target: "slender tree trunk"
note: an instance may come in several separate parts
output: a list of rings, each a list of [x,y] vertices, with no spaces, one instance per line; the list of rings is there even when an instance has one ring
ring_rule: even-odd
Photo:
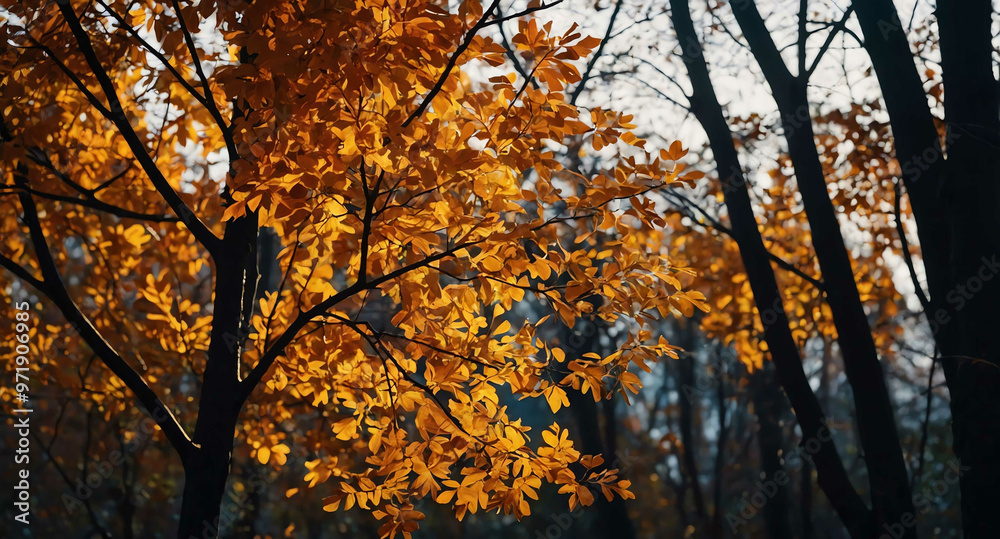
[[[825,296],[838,331],[838,343],[843,354],[845,374],[852,387],[860,442],[864,451],[871,491],[872,510],[876,528],[892,526],[914,515],[907,470],[897,431],[892,404],[866,314],[857,289],[851,262],[830,197],[815,142],[807,93],[808,75],[801,72],[796,78],[790,74],[753,1],[732,4],[738,22],[766,78],[781,115],[783,131],[808,219],[813,245],[826,288]],[[904,527],[903,537],[916,537],[915,527]]]
[[[621,462],[618,457],[616,404],[617,399],[613,396],[602,401],[602,409],[604,417],[605,442],[604,447],[604,457],[611,467],[619,469],[620,473],[624,474],[631,465],[627,462]],[[619,497],[615,497],[610,501],[602,497],[600,503],[606,503],[608,507],[604,508],[608,529],[612,531],[608,536],[617,539],[630,538],[636,536],[633,524],[625,501]]]
[[[760,452],[763,475],[760,482],[774,484],[775,490],[762,510],[770,537],[776,539],[792,538],[789,517],[791,510],[788,494],[790,479],[782,464],[782,455],[784,451],[783,435],[780,419],[785,407],[783,402],[784,398],[773,380],[773,365],[765,363],[763,367],[753,373],[751,382],[753,391],[754,413],[757,418],[759,428],[757,434]],[[809,462],[803,458],[804,464]]]
[[[603,456],[606,468],[621,468],[626,465],[617,461],[617,438],[613,400],[604,400],[603,409],[598,408],[591,395],[583,395],[578,392],[570,391],[568,397],[570,404],[569,408],[576,422],[576,431],[580,437],[580,447],[583,453]],[[595,498],[600,530],[596,535],[612,539],[631,539],[635,537],[635,530],[628,513],[625,501],[617,497],[610,501],[598,494]],[[564,340],[572,346],[572,351],[578,356],[591,351],[600,352],[599,338],[604,324],[593,322],[578,322],[577,329],[586,328],[586,336],[575,335]],[[602,414],[605,423],[603,433],[601,427]],[[580,346],[573,346],[576,342]]]
[[[723,529],[724,501],[723,479],[726,449],[729,433],[725,365],[722,356],[718,355],[716,376],[718,381],[716,385],[717,416],[719,432],[717,440],[714,469],[712,528],[715,537],[723,537],[725,533]]]
[[[570,409],[576,421],[576,431],[580,437],[580,449],[584,454],[603,455],[607,468],[620,467],[621,463],[616,464],[616,458],[613,447],[610,451],[604,448],[600,426],[601,411],[591,396],[569,393]],[[602,496],[594,496],[600,530],[596,535],[610,539],[626,539],[635,537],[634,528],[623,499],[618,498],[608,501]]]
[[[671,0],[671,15],[679,40],[683,59],[692,84],[691,108],[708,135],[722,184],[725,203],[755,301],[760,312],[770,353],[780,382],[788,397],[803,433],[803,444],[810,440],[819,441],[819,449],[812,457],[817,468],[819,484],[852,537],[869,537],[876,531],[871,527],[870,512],[850,482],[828,428],[823,412],[804,372],[799,351],[793,338],[767,251],[761,238],[753,212],[747,188],[729,127],[724,117],[709,76],[707,65],[690,16],[687,0]]]
[[[801,536],[802,539],[810,539],[813,535],[812,508],[812,475],[813,467],[811,461],[805,460],[801,469],[800,488],[800,514],[802,531]]]
[[[678,521],[678,528],[677,532],[678,536],[684,536],[690,523],[690,517],[687,511],[685,502],[686,494],[686,476],[683,469],[682,456],[678,451],[676,443],[671,450],[675,458],[677,465],[677,470],[680,481],[676,484],[669,480],[670,476],[669,468],[670,460],[667,461],[668,471],[664,483],[665,488],[669,486],[673,490],[675,501],[674,505],[677,511]],[[673,420],[674,418],[668,409],[665,413],[666,426],[669,432],[677,430]],[[679,400],[686,398],[684,394],[684,387],[678,383],[675,387],[677,391]],[[670,383],[668,379],[679,379],[672,371],[672,368],[668,370],[664,384]]]
[[[695,374],[695,358],[691,350],[695,350],[695,320],[688,321],[680,331],[680,338],[676,344],[686,351],[681,353],[678,359],[678,380],[681,391],[678,396],[680,412],[679,425],[682,447],[682,472],[685,478],[685,492],[688,486],[692,493],[697,518],[704,522],[707,517],[696,456],[696,443],[693,431],[693,425],[695,412],[695,402],[698,396]]]
[[[134,524],[136,508],[132,498],[134,494],[133,489],[136,471],[130,464],[129,458],[126,457],[122,462],[121,481],[122,496],[118,503],[120,513],[122,520],[122,536],[126,539],[131,539],[135,536],[134,531]],[[119,447],[123,454],[126,454],[126,448],[120,422],[116,419],[114,424],[115,432]]]

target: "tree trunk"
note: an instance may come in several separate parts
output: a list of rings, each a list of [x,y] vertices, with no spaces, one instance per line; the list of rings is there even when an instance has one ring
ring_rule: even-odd
[[[778,391],[773,379],[773,365],[765,363],[762,368],[753,373],[751,382],[753,394],[754,411],[759,427],[757,434],[761,458],[762,472],[761,484],[773,485],[774,490],[763,510],[765,522],[770,537],[776,539],[786,539],[792,537],[789,521],[791,510],[789,503],[788,486],[790,479],[782,464],[782,455],[784,451],[783,434],[780,421],[784,408],[784,396]],[[808,472],[804,465],[803,472]]]
[[[218,440],[195,451],[185,464],[185,481],[178,534],[178,539],[208,539],[218,537],[221,528],[225,528],[228,516],[220,518],[220,511],[230,469],[233,438],[231,434],[225,434],[226,440]],[[224,432],[232,433],[231,429]]]
[[[682,456],[681,469],[684,481],[685,495],[689,486],[692,493],[697,518],[703,523],[707,516],[704,501],[704,497],[700,484],[698,467],[696,458],[695,439],[693,432],[693,421],[695,413],[695,401],[698,396],[698,392],[695,376],[695,358],[691,350],[695,350],[695,319],[687,320],[680,332],[680,338],[676,344],[685,350],[680,353],[678,360],[678,380],[681,390],[678,395],[680,412],[679,425],[682,447]]]
[[[628,462],[621,462],[618,456],[616,406],[617,399],[612,394],[612,398],[602,400],[602,409],[604,417],[605,440],[604,449],[604,457],[609,466],[619,470],[620,475],[624,476],[632,464]],[[599,497],[599,503],[606,506],[602,508],[605,516],[607,529],[612,532],[607,535],[614,539],[623,539],[632,538],[636,536],[633,524],[624,499],[616,496],[610,501],[603,497]]]
[[[828,190],[815,142],[807,93],[807,74],[801,73],[796,78],[790,74],[753,1],[732,4],[737,20],[765,76],[781,115],[782,126],[810,227],[812,242],[823,277],[826,301],[830,307],[837,330],[846,376],[852,387],[860,442],[864,452],[871,491],[872,511],[876,527],[892,526],[915,515],[906,467],[896,426],[892,404],[867,317],[857,289],[851,262]],[[915,527],[904,527],[903,537],[916,537]]]
[[[804,461],[801,471],[800,486],[800,514],[802,531],[801,536],[802,539],[810,539],[813,537],[812,498],[812,463],[808,461]]]
[[[603,410],[599,409],[592,396],[569,390],[568,397],[570,403],[569,410],[573,414],[580,439],[580,449],[584,454],[602,455],[605,463],[599,470],[605,468],[627,468],[627,463],[618,462],[617,451],[617,436],[615,428],[614,400],[603,400]],[[635,537],[635,531],[623,499],[616,497],[609,502],[603,495],[595,495],[595,507],[597,511],[599,531],[591,535],[614,539],[631,539]],[[599,342],[601,333],[606,327],[599,321],[577,321],[576,331],[583,330],[584,335],[570,334],[565,340],[571,347],[571,352],[578,357],[587,352],[601,352]],[[605,425],[603,434],[601,427],[602,414]]]
[[[199,404],[199,412],[192,441],[197,445],[184,460],[185,482],[178,535],[179,539],[218,537],[219,529],[232,522],[236,515],[223,515],[220,522],[220,509],[230,471],[236,425],[243,402],[240,384],[241,356],[257,286],[258,272],[256,215],[239,219],[228,226],[223,239],[222,254],[216,260],[213,324]]]
[[[954,450],[961,464],[970,469],[957,471],[961,478],[963,524],[966,537],[994,537],[996,533],[995,516],[1000,497],[996,487],[1000,480],[1000,394],[997,390],[1000,385],[1000,288],[1000,261],[997,256],[1000,251],[1000,148],[1000,111],[998,106],[997,83],[993,75],[991,18],[992,6],[989,0],[962,1],[940,0],[937,5],[945,99],[945,117],[948,131],[947,156],[948,183],[944,199],[952,223],[951,286],[948,291],[932,291],[932,295],[943,295],[952,319],[947,325],[952,327],[941,342],[942,360],[951,398]]]
[[[994,535],[994,513],[1000,498],[995,486],[1000,480],[1000,436],[1000,371],[1000,310],[1000,279],[993,278],[1000,272],[998,234],[1000,189],[997,148],[1000,138],[997,85],[992,73],[990,24],[992,8],[988,0],[961,2],[941,0],[936,13],[940,34],[947,131],[945,157],[907,39],[892,2],[885,0],[855,2],[867,49],[879,81],[893,130],[893,142],[917,224],[930,295],[927,316],[938,347],[951,398],[953,440],[958,470],[951,470],[948,480],[960,473],[963,525],[967,537],[988,537]]]
[[[817,470],[819,484],[852,537],[870,537],[875,531],[871,526],[869,510],[850,482],[828,428],[823,412],[804,372],[799,351],[792,336],[769,256],[761,238],[753,212],[747,188],[729,127],[726,122],[709,76],[707,65],[690,16],[687,0],[671,0],[671,15],[679,40],[683,59],[692,84],[691,108],[708,135],[715,159],[730,220],[756,304],[760,312],[770,353],[780,382],[788,397],[803,433],[802,445],[814,439],[820,446],[812,458]]]
[[[691,522],[690,517],[685,506],[686,489],[686,476],[683,470],[682,458],[677,449],[677,444],[673,444],[671,452],[675,457],[677,465],[677,474],[680,479],[679,483],[674,483],[671,479],[670,467],[671,459],[666,460],[667,472],[664,476],[664,489],[670,488],[674,495],[674,506],[677,512],[678,522],[678,528],[675,533],[679,536],[684,536]],[[677,431],[674,421],[674,417],[669,408],[664,412],[666,428],[670,432]],[[664,385],[670,384],[670,380],[677,378],[672,371],[677,365],[672,363],[665,371]],[[679,384],[674,385],[680,399],[686,398],[684,394],[684,388]]]
[[[720,354],[715,354],[718,356],[716,377],[718,382],[716,386],[717,415],[719,431],[716,446],[716,452],[714,462],[713,506],[712,521],[712,528],[715,537],[723,537],[725,533],[723,527],[724,502],[723,479],[726,449],[729,434],[726,386],[726,373],[724,361]]]

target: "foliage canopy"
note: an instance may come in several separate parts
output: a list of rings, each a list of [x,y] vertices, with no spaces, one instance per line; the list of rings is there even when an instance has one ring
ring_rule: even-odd
[[[683,172],[681,144],[655,152],[631,131],[630,116],[601,109],[582,112],[566,99],[566,87],[580,81],[579,61],[600,43],[571,29],[559,30],[522,12],[512,44],[528,73],[506,73],[505,47],[479,32],[498,21],[498,0],[487,6],[468,0],[451,13],[441,3],[418,0],[242,3],[59,2],[39,6],[4,1],[2,70],[3,172],[0,262],[17,279],[3,288],[34,295],[37,310],[61,310],[33,333],[38,348],[35,377],[97,407],[107,421],[133,404],[133,392],[181,457],[191,486],[206,463],[234,447],[271,466],[283,466],[292,451],[307,456],[305,482],[329,489],[326,510],[362,506],[384,520],[383,535],[412,532],[421,516],[411,502],[424,496],[453,507],[457,516],[491,509],[524,516],[541,483],[555,483],[573,506],[593,502],[590,484],[608,496],[629,496],[629,483],[595,457],[580,455],[558,423],[538,435],[508,413],[497,391],[546,399],[554,412],[568,404],[567,390],[600,397],[639,389],[635,370],[675,351],[647,327],[657,317],[706,310],[701,293],[684,291],[693,271],[672,265],[663,246],[663,220],[647,193],[701,175]],[[569,358],[546,325],[572,325],[581,317],[626,326],[628,336],[616,353]],[[593,176],[560,166],[554,150],[569,140],[584,140],[607,166]],[[552,314],[536,320],[518,313],[515,305],[526,298],[546,304]],[[281,245],[272,261],[261,246],[272,231]],[[182,512],[181,530],[200,528],[200,514]],[[84,368],[94,355],[113,371]]]

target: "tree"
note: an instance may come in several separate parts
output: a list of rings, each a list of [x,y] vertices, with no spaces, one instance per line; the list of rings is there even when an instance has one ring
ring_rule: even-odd
[[[1000,450],[1000,438],[992,434],[1000,424],[1000,398],[995,392],[1000,354],[996,341],[997,301],[1000,297],[1000,287],[992,277],[997,272],[996,205],[1000,199],[995,180],[1000,172],[1000,158],[995,150],[1000,139],[1000,95],[993,72],[991,17],[994,11],[991,2],[939,2],[933,18],[938,26],[939,66],[944,93],[943,106],[945,133],[941,138],[907,38],[893,4],[881,1],[857,6],[857,15],[893,127],[894,152],[916,220],[929,295],[924,302],[924,313],[932,332],[951,397],[955,455],[971,471],[961,476],[963,528],[970,537],[986,537],[992,533],[993,509],[999,498],[992,485],[1000,478],[1000,465],[993,456]],[[940,98],[940,87],[931,97]]]
[[[106,421],[138,402],[155,421],[185,470],[178,537],[213,535],[227,522],[220,510],[235,447],[246,447],[260,463],[279,467],[296,448],[312,456],[305,479],[312,488],[336,478],[325,501],[328,511],[359,505],[383,521],[382,535],[410,534],[423,516],[412,504],[424,496],[454,508],[457,517],[487,509],[524,516],[543,482],[555,484],[573,506],[592,503],[595,489],[608,498],[630,496],[629,483],[595,457],[580,454],[557,423],[533,440],[526,427],[498,404],[497,385],[520,397],[544,397],[555,411],[567,403],[567,390],[600,397],[637,391],[640,379],[629,369],[677,352],[647,328],[654,318],[706,310],[701,293],[683,290],[680,278],[691,272],[669,262],[660,230],[665,223],[647,195],[678,181],[698,179],[678,162],[686,153],[677,142],[656,154],[631,131],[630,116],[594,108],[587,116],[565,99],[566,86],[581,80],[576,63],[600,42],[571,30],[560,33],[530,17],[541,5],[507,16],[471,0],[451,12],[432,2],[194,4],[57,1],[40,7],[5,2],[2,99],[3,213],[5,291],[29,299],[34,309],[56,308],[65,320],[34,327],[36,372],[74,370],[88,349],[110,372],[98,377],[59,381],[82,398],[98,399]],[[539,337],[544,324],[573,325],[579,317],[625,326],[628,336],[615,352],[568,359],[565,350]],[[555,161],[551,143],[582,137],[608,164],[599,175],[574,174]],[[506,49],[480,32],[502,20],[520,20],[511,42],[529,66],[526,77],[503,72]],[[276,289],[258,285],[267,229],[281,241]],[[531,321],[510,312],[527,295],[548,305],[552,314]],[[285,429],[309,416],[315,428]],[[58,338],[67,354],[47,354]]]

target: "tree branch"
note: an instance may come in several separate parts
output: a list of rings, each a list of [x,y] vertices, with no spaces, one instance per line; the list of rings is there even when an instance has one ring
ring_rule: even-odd
[[[458,59],[470,45],[472,40],[479,31],[489,25],[488,19],[496,8],[499,6],[500,0],[493,0],[489,7],[484,11],[483,15],[480,19],[465,35],[463,40],[451,57],[443,72],[436,83],[415,111],[403,122],[402,127],[407,127],[416,119],[421,116],[437,94],[441,91],[445,82],[456,64]]]
[[[917,276],[912,255],[909,249],[909,245],[902,219],[901,210],[901,197],[903,192],[901,183],[901,179],[894,182],[894,209],[897,233],[900,239],[903,256],[916,294],[925,313],[929,316],[931,312],[930,303]]]
[[[74,204],[90,208],[117,216],[126,219],[133,219],[154,222],[179,222],[178,218],[170,216],[153,214],[147,214],[136,212],[112,205],[96,200],[81,199],[69,196],[50,193],[40,191],[27,187],[4,185],[0,185],[0,190],[7,189],[11,192],[19,191],[23,191],[41,198]]]
[[[807,28],[808,4],[808,0],[799,0],[798,27],[797,51],[798,73],[801,78],[807,72],[806,64],[806,48],[809,34]],[[831,34],[837,33],[832,30]]]
[[[563,2],[565,0],[556,0],[548,4],[538,5],[510,15],[498,17],[487,23],[482,26],[484,28],[493,25],[500,25],[504,22],[524,16],[553,7]]]
[[[239,153],[231,131],[222,116],[215,102],[208,79],[204,72],[192,35],[187,26],[177,0],[172,0],[172,4],[177,17],[196,71],[201,83],[205,99],[204,104],[213,118],[219,126],[226,144],[231,164],[239,159]]]
[[[117,126],[126,142],[154,186],[179,218],[189,229],[198,241],[204,245],[214,256],[217,252],[220,240],[197,216],[187,205],[158,168],[129,122],[112,81],[104,70],[88,35],[68,0],[57,0],[59,7],[70,27],[80,50],[102,88],[109,103],[110,109],[99,107],[103,114]],[[85,88],[77,78],[78,86]],[[91,93],[87,98],[96,99]]]
[[[291,342],[299,331],[315,318],[324,314],[332,307],[362,291],[375,288],[386,282],[393,280],[413,270],[425,267],[438,260],[451,256],[458,251],[468,248],[480,243],[485,240],[476,240],[457,244],[451,248],[395,270],[376,279],[363,282],[359,280],[347,288],[327,298],[308,310],[300,313],[283,333],[263,355],[251,372],[242,382],[242,399],[246,399],[263,378],[275,360],[284,353],[285,349]]]
[[[603,39],[588,63],[581,79],[574,90],[569,101],[570,105],[575,105],[578,99],[590,77],[597,62],[600,58],[606,45],[610,38],[614,24],[623,4],[623,0],[618,0],[612,13]]]
[[[823,43],[809,68],[804,73],[800,71],[800,77],[808,80],[816,69],[821,60],[831,45],[837,34],[845,28],[847,23],[853,12],[854,8],[853,3],[844,13],[843,17],[836,23],[832,27],[824,43]],[[803,56],[802,62],[805,61]]]
[[[24,214],[24,221],[30,232],[30,237],[44,280],[40,282],[36,279],[30,279],[31,284],[53,301],[74,328],[108,368],[129,387],[160,427],[181,458],[185,459],[194,447],[186,433],[172,413],[143,379],[111,346],[87,316],[81,312],[68,293],[47,243],[37,213],[37,209],[30,193],[25,190],[18,194]],[[21,173],[15,180],[22,185],[27,182]],[[6,268],[7,262],[0,260]]]
[[[190,95],[207,108],[209,107],[206,97],[202,95],[185,79],[169,61],[163,53],[146,40],[120,15],[102,0],[96,0],[102,7],[118,24],[119,28],[123,29],[131,36],[148,52],[160,61],[164,66],[174,77],[182,87],[186,89]]]
[[[43,291],[45,288],[44,282],[36,278],[25,268],[21,266],[11,259],[0,253],[0,265],[14,274],[22,280],[27,282],[33,286],[36,290]]]

